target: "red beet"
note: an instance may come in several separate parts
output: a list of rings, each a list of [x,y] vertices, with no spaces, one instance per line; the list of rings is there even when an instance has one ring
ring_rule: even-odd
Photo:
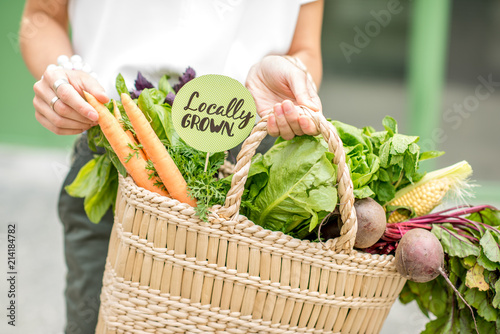
[[[419,228],[415,228],[406,232],[401,239],[397,247],[395,257],[395,262],[397,270],[401,275],[407,279],[415,282],[424,283],[432,280],[441,275],[458,296],[470,310],[473,318],[476,331],[479,334],[476,321],[473,310],[450,280],[447,275],[444,269],[444,252],[441,244],[438,238],[433,234],[427,230]]]
[[[354,204],[356,212],[358,228],[355,241],[355,248],[367,248],[375,244],[383,235],[386,229],[386,216],[384,208],[374,200],[368,197],[360,200],[356,200]]]
[[[409,280],[416,282],[428,282],[440,275],[443,270],[444,264],[444,254],[442,246],[437,237],[430,232],[424,229],[417,228],[409,231],[403,236],[396,250],[395,262],[397,270],[401,275]]]

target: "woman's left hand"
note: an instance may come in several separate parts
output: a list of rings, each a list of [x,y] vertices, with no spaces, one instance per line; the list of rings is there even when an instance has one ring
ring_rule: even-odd
[[[305,106],[314,111],[320,112],[322,109],[321,103],[314,84],[307,72],[300,68],[289,59],[281,56],[267,56],[252,67],[247,78],[246,85],[249,90],[252,94],[255,100],[258,114],[262,117],[273,111],[268,120],[268,133],[274,137],[280,136],[286,140],[292,139],[294,136],[303,134],[314,135],[318,134],[317,128],[310,118],[299,115],[299,106]]]

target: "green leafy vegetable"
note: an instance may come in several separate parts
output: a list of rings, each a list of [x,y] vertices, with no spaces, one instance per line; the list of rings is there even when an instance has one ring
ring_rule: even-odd
[[[438,227],[433,225],[432,232],[441,242],[443,249],[445,253],[451,256],[457,256],[463,258],[470,256],[479,256],[480,252],[479,246],[475,244],[471,241],[460,235],[456,232],[450,224],[444,224]]]
[[[214,153],[210,154],[206,171],[205,170],[206,157],[207,153],[199,151],[189,146],[180,140],[177,145],[169,147],[169,153],[177,165],[187,183],[191,196],[197,199],[197,206],[195,209],[200,219],[204,220],[208,219],[207,215],[210,207],[216,204],[223,205],[226,195],[230,185],[227,181],[217,178],[219,169],[224,162],[225,156],[224,152]]]
[[[115,86],[118,93],[120,95],[123,93],[130,95],[129,91],[128,90],[124,79],[122,75],[120,74],[119,73],[115,81]]]
[[[470,208],[460,209],[456,212],[473,212],[466,216],[462,213],[455,219],[448,219],[456,216],[450,215],[445,219],[446,223],[440,223],[438,219],[439,213],[411,219],[407,223],[419,225],[419,220],[424,224],[432,223],[432,231],[440,240],[446,255],[445,268],[449,275],[450,280],[473,310],[479,333],[500,333],[500,232],[496,227],[499,223],[500,211],[490,206],[479,206]],[[427,283],[421,283],[407,282],[400,295],[401,302],[405,304],[415,300],[425,315],[434,314],[437,318],[429,322],[422,333],[444,334],[449,333],[472,333],[476,332],[471,312],[441,277]],[[446,294],[440,297],[435,294],[429,294],[429,290],[440,290]],[[402,227],[404,223],[392,224]],[[433,301],[441,304],[437,308]],[[420,226],[426,229],[425,224]]]
[[[111,160],[105,155],[98,155],[82,167],[72,184],[66,186],[66,190],[71,196],[84,198],[84,208],[87,215],[92,222],[98,223],[107,211],[114,203],[116,199],[116,194],[118,174],[116,169],[112,168]]]
[[[334,210],[337,202],[336,181],[336,169],[332,161],[333,155],[328,152],[324,141],[310,136],[301,136],[288,141],[282,141],[275,145],[265,154],[256,158],[252,164],[246,187],[248,191],[244,199],[254,204],[251,210],[243,208],[243,213],[254,222],[266,228],[276,231],[281,231],[296,237],[304,237],[330,212]]]
[[[158,88],[163,94],[168,95],[168,93],[174,93],[174,90],[170,84],[168,80],[171,78],[167,75],[165,75],[161,77],[158,84]]]
[[[387,115],[382,121],[385,131],[376,131],[371,127],[359,128],[337,121],[330,121],[335,127],[343,143],[346,153],[348,166],[350,170],[354,188],[354,194],[356,198],[373,197],[379,204],[383,205],[393,199],[397,191],[412,183],[416,182],[424,175],[419,172],[420,148],[417,143],[420,137],[403,135],[398,133],[397,121]],[[428,159],[440,156],[443,152],[429,151],[425,153],[424,158]]]

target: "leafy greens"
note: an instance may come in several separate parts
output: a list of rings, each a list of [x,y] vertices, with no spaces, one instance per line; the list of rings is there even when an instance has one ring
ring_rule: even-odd
[[[337,202],[336,181],[336,168],[332,161],[333,155],[327,151],[326,143],[318,138],[307,136],[301,136],[288,141],[279,141],[267,152],[263,155],[257,155],[253,160],[249,173],[244,201],[252,203],[251,207],[242,207],[242,213],[255,223],[271,230],[280,231],[301,238],[308,234],[328,213],[334,210]]]
[[[333,154],[328,152],[327,143],[320,137],[301,136],[289,141],[278,139],[273,147],[262,156],[258,155],[253,160],[246,185],[247,192],[244,194],[243,201],[252,205],[243,206],[242,213],[254,222],[268,229],[280,231],[301,239],[308,236],[328,214],[334,210],[337,203],[336,180],[336,166],[332,164]],[[359,128],[337,121],[331,121],[342,140],[347,157],[346,161],[350,171],[356,198],[372,197],[382,205],[393,199],[397,190],[419,180],[424,175],[418,170],[419,162],[420,148],[417,144],[419,137],[397,134],[397,122],[387,115],[383,121],[385,130],[377,132],[371,127]],[[442,152],[425,152],[427,158],[440,156]]]
[[[167,99],[168,94],[173,94],[174,90],[168,81],[169,77],[165,75],[160,79],[157,89],[139,72],[134,88],[130,93],[125,83],[123,76],[119,74],[116,79],[116,89],[119,94],[124,93],[134,96],[137,104],[150,121],[151,126],[160,139],[164,143],[186,181],[191,193],[198,200],[196,210],[201,219],[207,220],[208,208],[216,204],[223,204],[229,186],[226,181],[218,180],[217,171],[224,161],[225,153],[218,153],[210,155],[208,169],[204,171],[206,153],[195,150],[184,143],[174,129],[171,117],[171,105],[174,97]],[[95,126],[88,130],[87,136],[89,148],[96,153],[95,157],[82,167],[73,183],[65,188],[71,196],[84,198],[84,205],[87,215],[92,222],[98,223],[110,207],[114,205],[118,186],[118,172],[126,177],[126,171],[103,134],[99,126]],[[180,87],[195,77],[194,69],[188,68],[180,78],[180,83],[174,87]],[[120,102],[116,101],[118,106],[122,112],[123,124],[127,129],[133,130]],[[148,168],[153,176],[156,172],[153,165],[149,163]],[[113,106],[111,101],[105,106],[113,113]],[[104,150],[104,154],[98,154],[98,150]]]
[[[420,137],[398,134],[397,123],[391,116],[386,116],[382,121],[385,131],[376,131],[371,127],[358,128],[338,121],[330,121],[335,127],[343,143],[347,158],[347,163],[351,172],[355,198],[373,197],[379,204],[383,205],[393,199],[397,191],[412,183],[416,182],[423,177],[423,173],[419,171],[419,163],[421,154],[427,158],[439,157],[443,152],[432,151],[420,153],[420,148],[417,143]]]
[[[500,211],[488,206],[485,206],[464,218],[471,227],[454,224],[433,225],[431,230],[440,240],[446,255],[445,262],[445,268],[448,273],[450,280],[473,310],[479,333],[500,333],[500,232],[498,228],[500,224]],[[475,332],[474,323],[470,311],[449,286],[443,277],[440,276],[434,280],[424,283],[407,282],[400,295],[400,300],[405,304],[415,300],[423,313],[430,318],[430,312],[435,316],[434,320],[428,322],[422,334],[469,333]]]

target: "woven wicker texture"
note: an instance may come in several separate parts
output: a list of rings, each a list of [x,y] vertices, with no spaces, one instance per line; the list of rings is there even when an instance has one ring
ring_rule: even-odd
[[[201,221],[189,205],[155,194],[136,186],[130,177],[124,178],[120,176],[115,215],[104,276],[97,333],[365,333],[378,333],[392,305],[406,282],[396,271],[393,256],[373,255],[353,250],[354,239],[357,229],[352,186],[341,141],[332,125],[320,114],[304,109],[304,113],[312,118],[335,156],[334,162],[338,167],[338,188],[341,217],[344,223],[340,237],[322,244],[293,238],[282,233],[266,230],[238,214],[243,188],[255,149],[267,133],[267,115],[257,124],[243,146],[236,165],[231,188],[224,207],[214,207],[208,223]]]

